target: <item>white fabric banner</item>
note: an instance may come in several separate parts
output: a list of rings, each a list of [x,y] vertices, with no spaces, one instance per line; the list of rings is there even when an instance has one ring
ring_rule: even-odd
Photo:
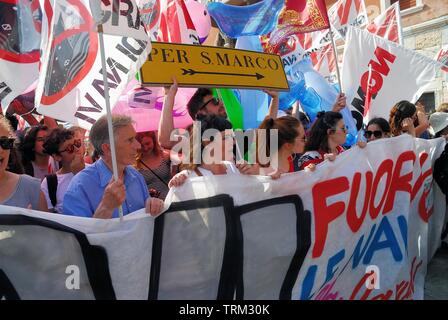
[[[364,123],[375,117],[382,117],[388,120],[390,111],[393,105],[402,100],[407,100],[415,103],[424,91],[426,86],[434,79],[440,66],[435,61],[422,55],[360,29],[349,27],[343,61],[342,76],[342,84],[353,116],[357,121],[359,129],[364,119]],[[367,116],[363,119],[365,98],[370,64],[372,65],[372,100]]]
[[[366,28],[370,32],[386,39],[390,41],[398,43],[403,44],[402,30],[401,23],[401,16],[400,11],[399,2],[396,2],[388,8],[382,13],[375,18]]]
[[[150,37],[147,33],[144,25],[142,22],[140,12],[135,0],[114,0],[106,4],[101,0],[89,0],[93,18],[95,22],[93,31],[97,31],[97,25],[102,25],[103,31],[106,34],[130,37],[136,39],[147,41]]]
[[[339,0],[328,10],[328,14],[333,30],[335,30],[335,40],[339,38],[345,39],[346,34],[348,26],[352,26],[360,28],[366,26],[368,22],[368,18],[365,5],[364,0]]]
[[[45,298],[70,299],[113,298],[126,299],[282,299],[422,299],[426,267],[439,243],[446,207],[445,199],[432,177],[432,166],[447,142],[443,139],[424,140],[403,136],[371,142],[363,150],[356,147],[341,154],[333,161],[318,165],[315,172],[300,172],[283,175],[278,181],[263,177],[235,175],[190,178],[181,188],[171,190],[166,200],[171,202],[171,208],[156,219],[138,212],[125,216],[123,224],[118,219],[104,220],[57,215],[10,207],[0,206],[0,298],[40,299]]]
[[[41,75],[36,92],[36,107],[41,114],[72,123],[88,129],[101,115],[105,114],[105,95],[98,34],[92,30],[94,23],[89,8],[88,0],[75,0],[70,2],[64,1],[56,1],[51,9],[46,8],[45,13],[51,22],[50,34],[47,47],[43,54],[43,61]],[[134,78],[137,71],[144,62],[151,49],[151,45],[149,41],[136,40],[132,38],[109,35],[104,35],[106,67],[111,108],[115,105],[130,80]]]
[[[37,80],[39,73],[38,68],[39,64],[40,32],[40,26],[41,22],[38,18],[36,13],[39,11],[38,3],[27,0],[15,0],[11,1],[0,1],[0,8],[1,16],[0,39],[0,107],[5,113],[9,105],[16,97],[22,94]]]

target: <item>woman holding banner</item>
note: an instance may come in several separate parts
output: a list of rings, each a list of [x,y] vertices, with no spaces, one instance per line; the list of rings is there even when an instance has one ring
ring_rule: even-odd
[[[308,141],[305,147],[306,153],[299,159],[298,164],[299,168],[302,170],[306,168],[313,170],[316,165],[328,159],[328,160],[333,161],[336,157],[336,156],[344,151],[343,145],[346,140],[346,134],[347,130],[341,113],[330,111],[328,112],[320,112],[317,114],[317,118],[310,131]]]
[[[258,155],[268,153],[271,161],[266,168],[260,163],[260,174],[267,175],[272,173],[276,170],[280,173],[294,172],[299,170],[296,159],[298,160],[298,155],[303,153],[305,145],[306,139],[304,127],[297,118],[290,116],[285,116],[275,119],[268,117],[261,123],[259,130],[265,130],[265,139],[259,139],[258,147],[259,149]],[[278,143],[277,148],[275,151],[271,148],[270,133],[271,130],[277,130],[278,138]]]

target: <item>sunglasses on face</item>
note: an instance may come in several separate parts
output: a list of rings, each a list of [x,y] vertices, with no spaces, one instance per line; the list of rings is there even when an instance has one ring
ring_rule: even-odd
[[[365,131],[365,133],[364,134],[367,139],[371,138],[372,134],[375,138],[381,138],[383,134],[384,133],[380,130],[377,130],[373,131]]]
[[[82,144],[80,139],[76,139],[73,144],[70,145],[65,149],[57,152],[61,153],[66,152],[70,154],[71,154],[75,151],[75,147],[79,149],[80,148]]]
[[[204,108],[205,108],[211,101],[213,105],[218,106],[220,102],[220,99],[218,98],[212,97],[214,98],[210,99],[207,101],[201,106],[199,110],[203,109]]]
[[[5,150],[9,150],[13,148],[14,144],[14,138],[2,137],[0,139],[0,147]]]

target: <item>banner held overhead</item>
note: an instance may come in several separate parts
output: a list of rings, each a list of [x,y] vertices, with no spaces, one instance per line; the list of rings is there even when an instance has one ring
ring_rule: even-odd
[[[154,42],[152,51],[147,60],[141,68],[142,85],[167,85],[172,83],[172,76],[175,76],[180,86],[189,87],[205,87],[256,88],[265,88],[283,91],[290,90],[281,60],[278,55],[224,48],[178,44]]]

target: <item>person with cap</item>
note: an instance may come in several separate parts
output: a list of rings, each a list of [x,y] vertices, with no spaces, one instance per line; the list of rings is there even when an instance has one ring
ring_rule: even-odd
[[[429,131],[435,138],[441,137],[443,136],[448,137],[448,113],[442,112],[436,112],[431,115],[429,120],[430,124]]]

